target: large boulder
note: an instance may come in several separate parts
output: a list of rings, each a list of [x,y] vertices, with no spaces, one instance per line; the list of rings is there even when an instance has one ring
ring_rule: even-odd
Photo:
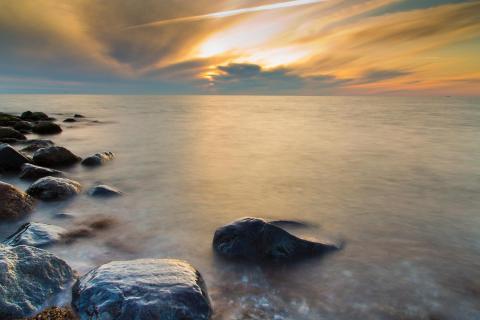
[[[213,246],[216,252],[228,258],[236,258],[255,261],[270,260],[284,260],[296,258],[308,257],[339,249],[336,245],[316,242],[301,239],[291,234],[279,227],[262,219],[254,218],[243,218],[220,228],[216,230],[213,241]]]
[[[12,115],[6,113],[0,112],[0,126],[11,126],[15,124],[17,122],[22,120],[19,117]]]
[[[20,170],[23,165],[27,163],[31,162],[31,160],[7,144],[0,144],[0,170],[7,171],[16,171]]]
[[[47,176],[59,177],[63,177],[63,172],[56,170],[47,168],[26,163],[22,167],[22,169],[20,175],[20,179],[31,181],[34,181]]]
[[[12,128],[8,127],[0,127],[0,138],[1,140],[10,139],[22,140],[26,140],[26,138],[23,134],[16,130]]]
[[[63,200],[74,196],[79,194],[81,190],[81,185],[77,182],[69,179],[56,177],[52,177],[48,176],[40,179],[35,182],[28,188],[26,192],[33,197],[46,201]]]
[[[6,183],[0,182],[0,220],[14,220],[22,218],[33,211],[34,207],[34,199],[27,194],[19,190],[13,186]]]
[[[67,230],[61,227],[53,225],[34,222],[24,224],[14,233],[5,240],[3,243],[12,246],[23,245],[27,245],[37,247],[43,247],[54,244],[62,240],[65,235],[67,234]]]
[[[106,198],[113,197],[117,197],[122,195],[122,192],[112,187],[105,185],[97,185],[99,186],[92,187],[88,192],[89,195],[93,197],[101,197]]]
[[[39,312],[46,306],[53,304],[60,294],[69,288],[74,279],[74,273],[70,267],[62,260],[47,251],[33,247],[23,245],[14,247],[6,246],[0,244],[0,319],[5,320],[19,319],[31,316]]]
[[[48,120],[50,119],[48,115],[42,112],[38,112],[26,111],[21,114],[20,118],[24,120],[31,121],[43,121]]]
[[[53,146],[51,147],[43,148],[36,151],[33,155],[33,159],[34,163],[41,166],[52,167],[67,166],[78,162],[82,159],[74,154],[66,148],[58,146]]]
[[[72,289],[72,306],[82,320],[99,319],[132,320],[151,320],[155,319],[170,320],[205,320],[210,318],[212,311],[209,297],[203,280],[199,272],[186,262],[168,259],[139,259],[141,260],[111,262],[94,269],[79,279]]]
[[[111,152],[103,152],[101,153],[97,153],[88,157],[83,160],[81,164],[85,166],[93,167],[95,166],[99,166],[105,163],[114,159],[114,154]]]
[[[33,126],[32,130],[34,133],[41,134],[58,134],[62,132],[62,128],[57,124],[53,122],[47,121],[41,121],[39,122]]]

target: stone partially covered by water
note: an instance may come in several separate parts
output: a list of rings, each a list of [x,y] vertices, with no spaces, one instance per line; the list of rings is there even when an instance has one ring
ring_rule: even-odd
[[[9,171],[17,171],[26,163],[32,162],[32,161],[19,152],[14,149],[14,148],[7,144],[0,144],[0,170]]]
[[[210,318],[212,311],[209,297],[203,280],[200,273],[189,264],[183,261],[167,259],[141,259],[130,261],[116,261],[103,265],[92,270],[78,280],[72,291],[72,305],[82,320],[96,319],[137,320],[150,320],[154,319],[171,320],[205,320]]]
[[[9,139],[26,140],[26,138],[23,134],[16,130],[12,128],[8,127],[0,127],[0,140],[3,139]]]
[[[86,158],[82,161],[82,165],[89,167],[92,167],[99,166],[105,163],[114,159],[114,154],[111,152],[104,152],[100,153],[97,153]]]
[[[29,246],[19,246],[13,247],[0,245],[0,319],[5,320],[9,320],[18,319],[31,316],[39,312],[44,307],[54,302],[54,299],[66,289],[67,289],[74,279],[74,273],[70,267],[65,262],[54,255],[44,250]]]
[[[14,220],[22,218],[33,211],[34,207],[34,199],[27,194],[18,189],[11,185],[0,181],[0,220]]]
[[[4,243],[12,246],[23,245],[27,245],[37,247],[44,247],[61,241],[63,237],[67,234],[67,230],[61,227],[53,225],[34,222],[23,224],[14,234],[7,238],[7,239]]]
[[[62,130],[61,126],[53,122],[49,121],[40,121],[33,126],[32,130],[34,133],[41,134],[58,134],[62,132]]]
[[[46,201],[63,200],[74,196],[80,193],[81,189],[81,185],[77,182],[69,179],[56,177],[52,177],[48,176],[40,179],[35,182],[28,188],[26,192],[30,195],[36,198]]]
[[[101,197],[106,198],[113,197],[117,197],[122,195],[122,192],[118,190],[117,189],[107,185],[99,185],[92,187],[88,192],[89,195],[93,197]]]
[[[77,156],[67,149],[63,147],[59,146],[52,146],[50,147],[42,148],[36,151],[33,155],[33,161],[40,166],[53,167],[70,165],[78,162],[82,159]]]
[[[34,181],[47,176],[59,177],[63,176],[63,172],[56,170],[47,168],[26,163],[22,166],[22,170],[20,174],[20,179],[24,180],[33,181]]]
[[[283,260],[295,258],[309,257],[339,249],[334,244],[327,244],[305,240],[297,237],[278,227],[262,219],[254,218],[244,218],[226,225],[216,230],[213,241],[214,249],[220,254],[227,257],[258,261],[263,260]]]

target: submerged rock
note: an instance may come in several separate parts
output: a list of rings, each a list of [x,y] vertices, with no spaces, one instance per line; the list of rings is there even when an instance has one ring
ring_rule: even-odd
[[[64,228],[57,226],[41,223],[31,222],[22,225],[16,232],[7,238],[4,242],[4,244],[12,246],[23,245],[27,245],[37,247],[44,247],[61,241],[63,237],[67,232]]]
[[[48,120],[50,119],[47,114],[46,114],[42,112],[38,112],[26,111],[21,114],[20,118],[24,120],[31,121],[37,121]]]
[[[41,311],[44,306],[54,302],[55,298],[66,289],[69,287],[74,278],[74,274],[72,270],[65,262],[54,255],[44,250],[29,246],[20,245],[15,247],[5,246],[0,244],[0,319],[5,320],[9,320],[18,319],[31,316]]]
[[[105,185],[99,185],[92,188],[88,191],[88,194],[93,197],[114,197],[121,196],[122,192],[112,187]]]
[[[62,128],[57,124],[53,122],[47,121],[41,121],[39,122],[33,126],[32,130],[34,133],[41,134],[58,134],[62,132]]]
[[[49,201],[62,200],[72,197],[79,194],[81,190],[81,185],[77,182],[69,179],[56,177],[45,177],[40,179],[35,182],[28,188],[26,192],[30,195],[34,197],[45,201]]]
[[[56,170],[47,168],[26,163],[22,166],[22,170],[19,178],[23,180],[34,181],[47,176],[58,177],[59,177],[63,176],[63,172]]]
[[[74,114],[74,118],[84,118],[86,117],[80,114]]]
[[[105,163],[114,159],[114,154],[111,152],[104,152],[100,153],[97,153],[84,159],[82,162],[82,165],[91,167],[95,166],[99,166]]]
[[[34,163],[41,166],[52,167],[64,166],[73,164],[78,162],[82,159],[77,156],[67,149],[63,147],[57,146],[53,146],[51,147],[43,148],[36,151],[33,155],[33,159]]]
[[[34,152],[42,148],[46,148],[49,147],[54,146],[54,144],[51,140],[35,139],[31,139],[33,140],[28,140],[21,143],[24,145],[26,145],[26,147],[22,148],[21,151],[26,152]]]
[[[9,171],[16,171],[20,170],[23,165],[32,161],[17,151],[8,144],[0,144],[0,170]]]
[[[63,122],[68,123],[78,122],[77,121],[75,118],[67,118],[63,120]]]
[[[301,239],[291,234],[279,227],[258,218],[243,218],[216,230],[213,241],[214,249],[220,254],[229,258],[237,258],[256,261],[267,260],[281,260],[295,258],[307,257],[316,255],[339,249],[338,247],[332,244],[325,244]]]
[[[4,183],[0,181],[0,220],[14,220],[22,218],[32,212],[34,208],[34,199],[27,194],[19,190],[10,184]]]
[[[79,279],[72,289],[72,306],[82,320],[97,319],[134,320],[150,320],[154,319],[171,320],[205,320],[210,318],[212,311],[209,297],[203,280],[199,272],[189,264],[183,261],[167,259],[140,259],[131,261],[115,261],[95,268]]]
[[[26,140],[26,138],[23,134],[16,130],[12,128],[8,127],[0,127],[0,139],[4,140],[7,139]]]

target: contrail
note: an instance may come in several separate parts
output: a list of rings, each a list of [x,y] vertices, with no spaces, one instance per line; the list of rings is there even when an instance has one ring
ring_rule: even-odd
[[[172,24],[187,22],[191,22],[203,20],[224,18],[243,14],[248,13],[272,10],[280,9],[299,6],[308,5],[328,1],[326,0],[295,0],[289,1],[276,3],[267,5],[223,11],[200,15],[185,17],[161,20],[127,27],[126,29],[132,29],[161,26],[165,25]]]

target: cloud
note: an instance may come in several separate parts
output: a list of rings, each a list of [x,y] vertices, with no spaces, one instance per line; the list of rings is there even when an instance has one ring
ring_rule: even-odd
[[[411,72],[404,70],[370,70],[366,72],[365,72],[359,81],[362,83],[367,83],[378,82],[386,80],[389,80],[413,74]]]

